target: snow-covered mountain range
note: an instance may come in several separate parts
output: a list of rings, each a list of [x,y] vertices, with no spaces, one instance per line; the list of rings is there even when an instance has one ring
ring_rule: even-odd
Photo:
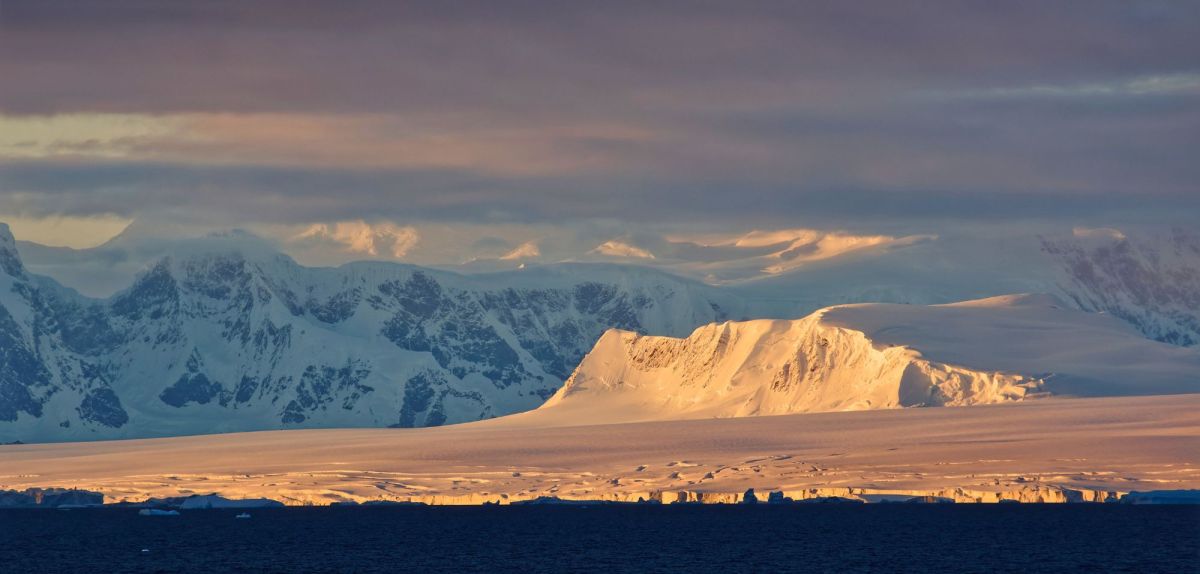
[[[1114,396],[1192,393],[1200,391],[1200,351],[1148,340],[1124,322],[1111,316],[1070,309],[1052,295],[1002,296],[941,306],[862,304],[825,308],[801,319],[713,323],[699,328],[686,338],[647,336],[620,330],[608,330],[563,387],[538,410],[514,417],[515,422],[591,424],[696,418],[732,417],[925,406],[959,406],[999,403],[1046,396]]]
[[[347,426],[426,426],[475,420],[534,408],[550,397],[604,330],[613,326],[641,332],[685,334],[699,324],[740,316],[739,300],[711,287],[650,269],[608,266],[551,266],[520,271],[469,276],[389,263],[357,263],[335,268],[305,268],[242,237],[209,238],[178,249],[143,272],[130,287],[106,299],[90,299],[25,270],[8,229],[0,231],[0,442],[137,437],[277,428]]]
[[[643,265],[579,264],[532,265],[511,271],[467,274],[387,262],[358,262],[331,268],[303,267],[265,242],[240,232],[171,242],[143,252],[156,254],[129,286],[106,298],[88,297],[30,270],[20,256],[33,245],[17,242],[0,223],[0,442],[118,438],[302,427],[361,426],[428,426],[477,420],[535,408],[559,389],[593,345],[613,345],[610,327],[645,335],[681,337],[708,323],[758,318],[793,319],[830,305],[855,302],[942,303],[1019,292],[1053,293],[1065,306],[1119,317],[1151,338],[1187,347],[1200,343],[1200,235],[1182,231],[1147,238],[1100,231],[976,243],[922,238],[845,250],[829,248],[803,266],[784,265],[768,276],[713,285]],[[773,261],[774,237],[754,236],[752,267]],[[1006,397],[1033,386],[1018,381],[995,392]],[[96,254],[128,266],[116,245]],[[782,254],[803,251],[789,234]],[[71,253],[63,265],[94,255],[85,250]],[[850,402],[878,399],[842,397]]]

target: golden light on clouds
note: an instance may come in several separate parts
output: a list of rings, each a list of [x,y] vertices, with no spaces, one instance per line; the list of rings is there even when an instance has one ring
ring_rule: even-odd
[[[163,162],[197,165],[239,165],[360,169],[458,169],[505,175],[536,175],[575,172],[613,167],[624,155],[623,148],[648,142],[659,137],[650,129],[625,125],[579,122],[561,124],[515,121],[501,125],[448,115],[229,113],[158,114],[80,114],[41,116],[0,116],[0,159],[79,158]]]
[[[530,240],[522,244],[500,257],[500,260],[507,261],[514,261],[516,260],[538,258],[542,255],[538,240]]]
[[[397,225],[386,222],[370,224],[361,220],[314,224],[293,238],[293,242],[318,241],[330,242],[339,246],[341,251],[351,254],[402,258],[420,241],[420,234],[414,227]]]
[[[635,246],[620,240],[609,240],[599,245],[587,253],[613,257],[617,257],[641,259],[656,259],[655,255],[649,251]]]

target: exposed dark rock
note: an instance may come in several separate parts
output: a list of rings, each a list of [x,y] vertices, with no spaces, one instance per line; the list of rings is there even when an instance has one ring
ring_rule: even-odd
[[[420,373],[409,379],[406,385],[398,423],[393,426],[407,428],[416,426],[416,415],[426,412],[430,408],[437,393],[434,386],[445,386],[445,381],[433,373]]]
[[[204,373],[185,373],[172,385],[161,392],[159,396],[162,402],[174,407],[183,407],[190,403],[207,404],[220,395],[222,388],[220,384],[209,380]]]
[[[40,387],[48,387],[51,382],[51,375],[34,350],[27,346],[21,335],[21,330],[7,309],[0,304],[0,421],[15,421],[21,411],[38,418],[42,413],[42,402],[35,397],[31,390]]]
[[[314,317],[325,323],[334,324],[344,321],[352,316],[362,297],[362,291],[356,288],[346,291],[340,292],[322,302],[310,301],[307,307],[308,312]]]
[[[100,388],[92,390],[86,394],[78,409],[79,414],[81,419],[98,423],[113,428],[119,428],[128,422],[129,418],[116,394],[110,388]]]
[[[111,301],[109,306],[115,315],[134,322],[145,317],[153,320],[157,320],[173,314],[178,304],[178,286],[170,271],[168,259],[164,259],[149,270],[138,277],[131,288],[116,295]]]
[[[16,247],[15,239],[11,233],[7,224],[0,223],[0,270],[6,274],[14,277],[23,275],[24,271],[23,265]]]
[[[209,379],[203,371],[203,361],[198,351],[194,349],[186,365],[187,371],[172,385],[161,392],[159,396],[163,403],[176,407],[182,407],[190,403],[207,404],[220,396],[223,391],[222,385]]]
[[[281,422],[288,424],[300,423],[307,419],[306,414],[325,408],[339,398],[342,398],[342,409],[351,410],[360,398],[375,389],[361,382],[372,372],[368,364],[352,361],[337,369],[326,366],[308,366],[295,389],[296,398],[288,403],[281,415]]]

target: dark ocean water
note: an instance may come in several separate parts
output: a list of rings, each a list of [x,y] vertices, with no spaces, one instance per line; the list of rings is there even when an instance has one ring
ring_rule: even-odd
[[[0,510],[0,573],[251,572],[991,572],[1051,573],[1068,572],[1200,572],[1200,507],[1092,505],[967,505],[761,506],[713,506],[288,508],[251,510],[251,520],[236,520],[234,510],[188,510],[178,517],[140,517],[135,509],[49,510]]]

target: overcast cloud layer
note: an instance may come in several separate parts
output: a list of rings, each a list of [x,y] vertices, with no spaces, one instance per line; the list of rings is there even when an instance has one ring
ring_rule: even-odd
[[[723,227],[815,226],[916,233],[953,221],[1062,220],[1071,224],[1184,221],[1200,213],[1200,2],[599,2],[83,2],[0,0],[0,213],[29,218],[52,216],[186,217],[227,224],[307,225],[351,220],[488,224],[569,225],[578,221]]]

